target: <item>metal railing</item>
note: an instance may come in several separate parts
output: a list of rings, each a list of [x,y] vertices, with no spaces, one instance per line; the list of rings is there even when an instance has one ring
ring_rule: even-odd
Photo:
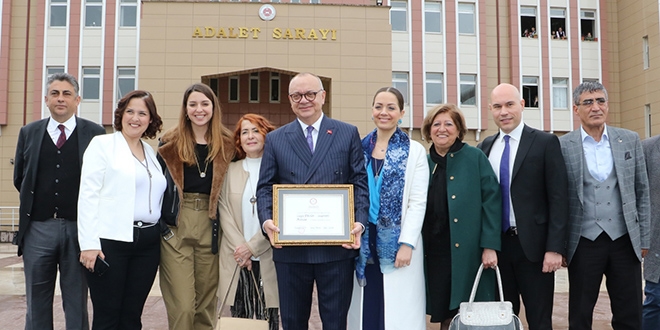
[[[19,206],[0,206],[0,231],[9,231],[13,232],[18,231],[19,217]]]

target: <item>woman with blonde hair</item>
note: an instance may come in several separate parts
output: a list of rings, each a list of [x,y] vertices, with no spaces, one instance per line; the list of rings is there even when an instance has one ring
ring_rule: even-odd
[[[231,306],[232,317],[268,319],[271,330],[279,330],[279,317],[278,312],[279,300],[275,267],[272,257],[272,249],[269,241],[264,238],[256,209],[257,204],[256,191],[266,135],[276,128],[265,118],[256,114],[246,114],[238,120],[234,133],[237,161],[230,164],[220,198],[219,208],[220,212],[222,233],[220,248],[220,284],[217,297],[224,299],[228,292],[227,304]],[[240,271],[236,272],[238,266]]]
[[[184,93],[178,125],[165,133],[162,137],[158,152],[166,170],[166,176],[168,183],[166,194],[174,195],[174,202],[169,206],[169,199],[165,199],[163,209],[175,213],[171,219],[164,217],[174,236],[161,242],[160,285],[168,316],[169,329],[192,330],[213,329],[216,320],[217,300],[216,296],[219,275],[218,248],[219,218],[217,214],[217,206],[225,174],[234,152],[231,132],[222,125],[220,105],[213,91],[206,85],[198,83],[190,86]]]

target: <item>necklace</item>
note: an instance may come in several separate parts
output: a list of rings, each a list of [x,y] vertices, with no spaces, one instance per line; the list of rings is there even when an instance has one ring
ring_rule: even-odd
[[[196,163],[198,170],[198,171],[200,178],[205,178],[206,176],[206,172],[208,168],[208,164],[209,164],[208,160],[205,160],[205,167],[204,171],[201,171],[197,157],[196,158]]]
[[[385,159],[378,159],[374,158],[374,163],[376,163],[377,169],[376,167],[375,179],[377,180],[379,177],[382,169],[384,165]]]
[[[245,165],[247,169],[249,174],[248,181],[250,185],[250,189],[252,193],[252,197],[249,200],[252,206],[252,214],[254,217],[255,213],[255,206],[257,201],[256,194],[256,190],[252,182],[252,178],[255,173],[256,172],[251,171],[249,164],[249,162],[247,158],[245,158]]]
[[[142,150],[144,157],[145,164],[144,162],[144,165],[135,154],[131,151],[133,157],[137,160],[140,165],[146,169],[149,179],[149,192],[148,201],[149,209],[149,213],[152,214],[151,198],[152,180],[152,175],[149,169],[149,163],[148,159],[144,150],[144,146],[141,141],[140,144],[141,148],[142,146]]]

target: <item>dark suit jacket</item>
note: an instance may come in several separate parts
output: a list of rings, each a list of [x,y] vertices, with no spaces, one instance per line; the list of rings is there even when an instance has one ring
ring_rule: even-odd
[[[14,239],[14,244],[18,245],[18,255],[22,255],[22,248],[23,238],[31,220],[30,216],[33,208],[34,190],[37,178],[39,158],[42,142],[46,133],[47,124],[50,118],[46,118],[29,124],[20,129],[16,151],[14,169],[14,185],[19,192],[20,203],[19,212],[19,229],[18,233]],[[76,120],[76,129],[78,136],[79,161],[82,166],[82,161],[84,152],[92,138],[97,135],[105,134],[105,129],[101,126],[91,121],[77,117]]]
[[[313,156],[310,151],[300,125],[297,119],[268,134],[266,138],[257,192],[259,218],[262,225],[264,221],[273,218],[272,184],[354,184],[354,204],[355,220],[366,226],[368,220],[369,200],[367,179],[359,133],[356,127],[324,116],[321,123],[317,142]],[[356,257],[359,250],[347,250],[340,246],[328,247],[315,246],[311,247],[284,247],[280,249],[273,249],[273,260],[277,262],[308,263],[322,263],[336,261]]]
[[[568,217],[568,187],[566,168],[558,139],[555,135],[534,129],[525,124],[514,162],[511,178],[510,194],[513,206],[520,242],[526,257],[533,262],[543,261],[544,253],[551,251],[565,255],[566,243],[566,232]],[[495,140],[499,133],[485,139],[478,147],[488,156]]]

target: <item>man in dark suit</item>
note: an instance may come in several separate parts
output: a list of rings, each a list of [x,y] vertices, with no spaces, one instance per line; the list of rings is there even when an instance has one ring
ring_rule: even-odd
[[[594,307],[597,301],[601,282],[604,274],[612,311],[612,329],[641,329],[642,309],[641,261],[649,249],[650,204],[648,179],[644,154],[638,134],[631,131],[606,125],[608,110],[608,98],[606,88],[598,82],[583,82],[573,92],[573,111],[580,118],[581,128],[560,137],[561,149],[565,159],[569,181],[569,216],[566,258],[569,276],[569,330],[592,329]]]
[[[360,237],[368,218],[368,185],[358,130],[354,126],[326,117],[321,110],[327,95],[318,76],[308,73],[300,73],[291,80],[289,87],[289,99],[297,119],[267,135],[261,166],[257,195],[259,214],[263,229],[273,245],[273,232],[280,232],[273,222],[272,184],[354,184],[354,209],[356,222],[352,232],[355,238],[354,245],[332,246],[301,246],[275,247],[273,254],[278,280],[282,325],[285,330],[307,329],[311,308],[313,286],[316,282],[320,315],[324,329],[340,330],[346,329],[347,315],[351,299],[355,259],[358,254]]]
[[[531,128],[522,122],[522,114],[525,103],[516,87],[509,84],[502,84],[493,89],[489,106],[496,124],[501,129],[498,133],[485,139],[479,146],[487,155],[495,172],[498,173],[503,199],[503,222],[502,247],[498,257],[498,266],[501,270],[505,300],[512,301],[516,315],[520,310],[520,296],[525,306],[525,313],[530,330],[543,329],[552,329],[552,319],[554,288],[554,272],[561,267],[562,256],[565,252],[565,239],[567,219],[567,176],[558,138],[554,135]]]
[[[105,133],[104,128],[90,121],[74,116],[80,101],[78,83],[74,77],[65,73],[56,73],[48,78],[45,100],[52,117],[29,124],[20,129],[16,151],[14,173],[14,185],[20,194],[20,211],[19,230],[13,242],[18,246],[18,256],[23,255],[27,308],[25,329],[53,329],[53,301],[55,284],[58,268],[60,273],[60,285],[67,329],[88,329],[87,296],[87,286],[84,273],[85,269],[79,263],[79,248],[77,236],[77,204],[83,153],[93,137]]]

